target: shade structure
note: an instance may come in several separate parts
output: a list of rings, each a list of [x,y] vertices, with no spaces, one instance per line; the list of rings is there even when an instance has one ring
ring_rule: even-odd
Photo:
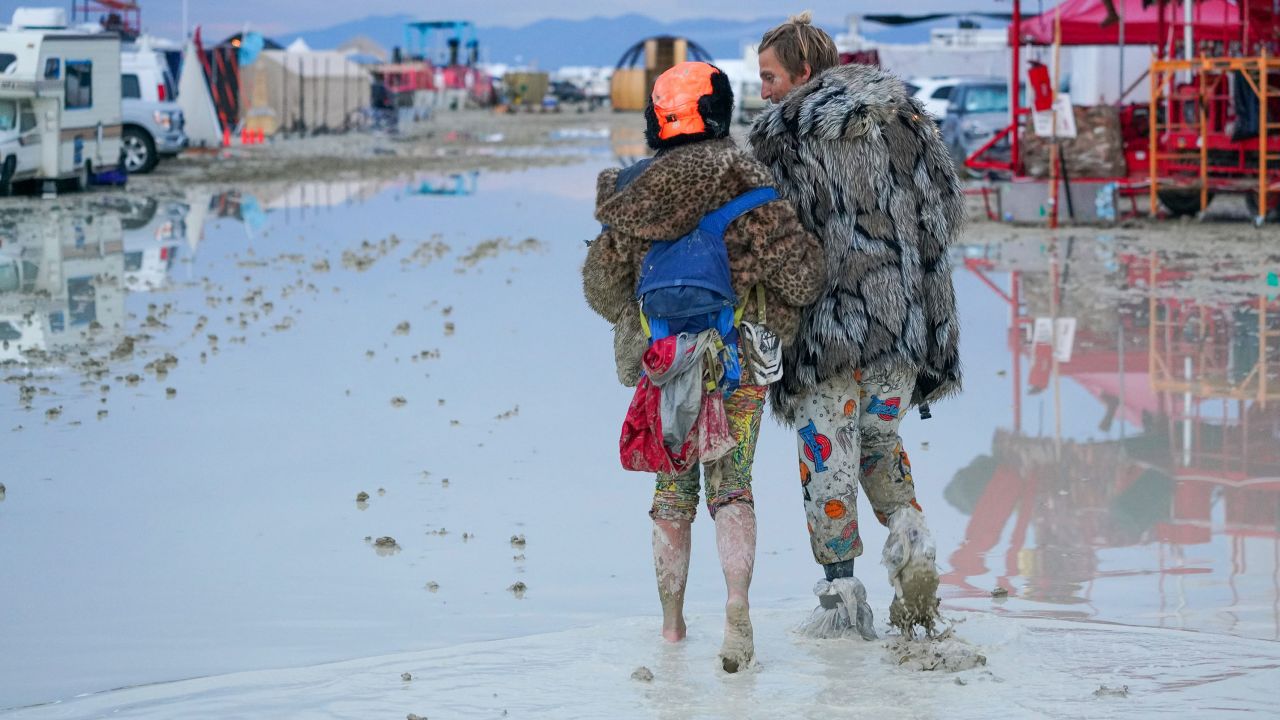
[[[1182,2],[1144,5],[1143,0],[1114,0],[1117,9],[1125,19],[1125,43],[1132,45],[1164,45],[1171,37],[1181,38],[1184,26]],[[1101,25],[1108,15],[1102,0],[1066,0],[1060,4],[1062,41],[1063,45],[1113,45],[1119,43],[1119,24]],[[1196,40],[1228,41],[1241,39],[1243,26],[1240,7],[1237,3],[1226,0],[1198,0],[1193,7],[1193,32]],[[1010,44],[1051,45],[1054,39],[1055,9],[1049,8],[1038,16],[1023,20],[1018,27],[1010,25]],[[1163,5],[1165,22],[1160,22],[1160,10]]]

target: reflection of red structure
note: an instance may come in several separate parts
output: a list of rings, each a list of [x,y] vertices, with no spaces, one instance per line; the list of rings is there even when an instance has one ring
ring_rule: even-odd
[[[997,584],[1013,592],[1012,577],[1024,576],[1023,598],[1063,603],[1088,599],[1093,580],[1117,574],[1098,570],[1097,550],[1152,543],[1159,544],[1160,577],[1212,571],[1178,562],[1184,546],[1211,543],[1216,532],[1232,538],[1230,582],[1246,569],[1245,538],[1274,539],[1277,563],[1271,571],[1280,590],[1280,299],[1230,292],[1232,287],[1255,279],[1259,268],[1216,269],[1213,279],[1164,263],[1156,253],[1118,254],[1104,281],[1133,292],[1133,299],[1084,307],[1069,360],[1055,362],[1051,347],[1030,341],[1037,311],[1076,307],[1062,285],[1071,261],[1059,261],[1060,247],[1049,247],[1048,273],[1009,270],[1007,290],[987,276],[1000,265],[992,259],[968,257],[965,267],[1010,305],[1009,344],[1013,373],[1013,430],[996,432],[992,452],[959,472],[945,491],[948,501],[971,516],[962,546],[949,558],[953,568],[943,581],[970,596],[986,595],[968,579],[987,574],[986,555],[1003,541],[1008,543]],[[1062,439],[1061,434],[1029,438],[1022,433],[1023,392],[1053,391],[1055,406],[1060,382],[1068,380],[1098,400],[1103,407],[1100,431],[1107,433],[1117,417],[1137,431],[1117,439],[1081,442]],[[1231,299],[1208,302],[1181,296],[1173,285],[1186,282]],[[1280,598],[1275,598],[1275,630],[1280,636]],[[1024,377],[1023,359],[1032,364]]]

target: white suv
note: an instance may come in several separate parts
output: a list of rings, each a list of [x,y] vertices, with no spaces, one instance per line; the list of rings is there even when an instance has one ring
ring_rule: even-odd
[[[152,170],[161,157],[176,155],[187,146],[188,140],[183,129],[184,121],[182,111],[176,101],[175,84],[162,54],[146,48],[124,48],[121,57],[121,81],[123,128],[122,142],[125,168],[131,173],[146,173]]]
[[[917,77],[908,81],[908,89],[911,94],[922,102],[926,110],[939,124],[946,117],[950,96],[955,87],[967,79],[956,75],[945,77]]]

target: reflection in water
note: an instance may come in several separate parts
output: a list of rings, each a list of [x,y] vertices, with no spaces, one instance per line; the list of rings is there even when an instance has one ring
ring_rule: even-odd
[[[123,325],[125,292],[120,285],[125,268],[124,241],[120,217],[110,214],[58,211],[47,213],[22,213],[0,216],[0,361],[21,363],[58,354],[73,346],[109,340]]]
[[[619,165],[625,168],[653,154],[647,144],[641,120],[637,117],[637,125],[633,127],[616,126],[611,128],[610,135],[612,153]]]
[[[956,473],[944,493],[948,502],[969,517],[963,545],[951,556],[945,581],[961,596],[988,595],[988,564],[997,565],[995,584],[1023,601],[1081,607],[1048,614],[1092,616],[1094,595],[1109,593],[1152,594],[1136,601],[1164,625],[1216,629],[1243,635],[1280,638],[1280,303],[1266,279],[1280,261],[1255,247],[1205,247],[1205,253],[1104,237],[1050,242],[1029,241],[970,248],[963,265],[1011,308],[1008,336],[1013,404],[1007,428],[996,429],[990,450]],[[1142,546],[1154,549],[1154,562],[1115,555],[1112,551]],[[1093,407],[1097,428],[1069,427]],[[1035,417],[1024,417],[1024,407],[1034,400],[1047,409]],[[1018,606],[1041,615],[1043,608]],[[1108,587],[1119,576],[1130,580]]]
[[[466,173],[453,173],[446,178],[426,179],[419,182],[415,186],[411,183],[409,193],[420,195],[445,196],[462,196],[475,194],[477,187],[478,171],[473,171]]]

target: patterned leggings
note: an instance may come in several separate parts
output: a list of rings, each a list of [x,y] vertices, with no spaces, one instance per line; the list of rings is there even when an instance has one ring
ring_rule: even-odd
[[[865,491],[879,521],[886,524],[889,515],[908,504],[918,509],[909,460],[897,428],[910,400],[915,378],[906,373],[854,374],[838,376],[820,384],[808,393],[797,416],[800,479],[814,560],[823,565],[851,560],[864,552],[857,521],[857,499],[859,482]]]
[[[736,447],[728,454],[704,466],[701,475],[706,488],[707,507],[713,519],[720,508],[732,503],[743,503],[753,505],[751,486],[751,471],[766,395],[766,387],[743,385],[724,400],[730,431],[737,442]],[[658,473],[654,500],[649,514],[653,519],[694,521],[699,497],[699,464],[677,475]]]

